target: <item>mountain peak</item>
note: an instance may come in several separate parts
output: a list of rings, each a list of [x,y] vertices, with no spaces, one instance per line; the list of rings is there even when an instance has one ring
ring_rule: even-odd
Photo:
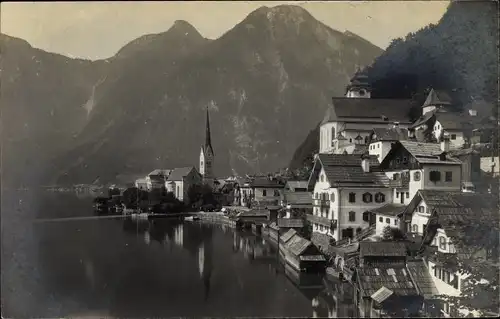
[[[194,35],[200,37],[202,37],[198,30],[188,22],[184,20],[176,20],[168,31],[166,31],[170,33],[173,32],[180,34],[192,36]]]

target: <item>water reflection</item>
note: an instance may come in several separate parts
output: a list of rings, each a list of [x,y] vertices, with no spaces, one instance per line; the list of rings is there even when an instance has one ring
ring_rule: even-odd
[[[5,216],[10,226],[2,228],[2,246],[8,244],[7,249],[2,249],[2,273],[6,270],[8,276],[2,277],[2,312],[7,317],[65,317],[77,314],[105,313],[107,317],[176,317],[180,316],[199,317],[203,316],[222,317],[250,316],[255,317],[318,317],[350,315],[348,301],[340,298],[334,287],[330,289],[321,277],[319,285],[311,278],[291,271],[279,261],[276,247],[260,237],[222,225],[212,226],[169,219],[139,220],[124,219],[118,220],[74,220],[62,222],[29,223],[35,217],[51,218],[58,217],[92,216],[91,202],[67,194],[32,197],[29,192],[20,197],[10,197],[9,206],[2,206],[2,224]]]
[[[327,317],[333,318],[338,317],[356,317],[352,288],[348,283],[332,282],[325,279],[322,275],[302,273],[296,271],[280,260],[277,248],[274,244],[249,232],[243,232],[235,230],[225,225],[217,225],[213,226],[197,223],[184,224],[179,221],[167,221],[159,219],[150,221],[134,220],[124,220],[124,229],[138,233],[145,232],[150,239],[145,240],[148,245],[151,239],[163,243],[169,241],[173,242],[177,247],[182,248],[196,255],[199,276],[203,284],[205,301],[209,300],[212,274],[214,270],[213,255],[214,257],[213,231],[220,230],[223,236],[232,238],[232,248],[233,254],[241,254],[249,264],[265,264],[269,271],[280,276],[285,276],[310,303],[312,311],[310,316],[314,318]],[[136,224],[133,228],[129,223]]]

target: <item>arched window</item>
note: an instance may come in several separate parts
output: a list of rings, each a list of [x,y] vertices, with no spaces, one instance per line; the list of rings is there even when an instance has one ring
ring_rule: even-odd
[[[363,201],[366,203],[371,203],[373,200],[372,194],[367,192],[363,194]]]
[[[412,232],[414,233],[418,233],[418,225],[416,224],[415,223],[412,227]]]
[[[375,194],[375,202],[380,203],[385,202],[385,196],[384,194],[379,192]]]
[[[356,213],[354,211],[350,211],[349,214],[349,222],[355,222],[356,218]]]
[[[368,222],[370,221],[370,213],[369,211],[365,211],[364,213],[363,211],[363,221]]]

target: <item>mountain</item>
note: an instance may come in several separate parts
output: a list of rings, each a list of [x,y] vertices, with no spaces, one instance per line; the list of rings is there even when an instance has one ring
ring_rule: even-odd
[[[14,182],[21,184],[37,181],[37,175],[44,169],[44,165],[56,154],[67,148],[79,133],[87,118],[88,112],[84,106],[92,95],[93,88],[106,71],[107,62],[103,61],[93,61],[73,59],[34,48],[24,40],[0,34],[0,103],[2,107],[2,177],[2,183]]]
[[[441,20],[435,25],[430,25],[414,33],[410,33],[403,39],[395,39],[385,51],[366,70],[373,89],[372,96],[384,98],[413,98],[422,105],[430,88],[448,91],[456,103],[455,107],[459,109],[474,99],[488,102],[493,105],[492,114],[496,116],[498,91],[497,81],[498,57],[498,2],[473,2],[461,1],[451,3]],[[313,152],[318,152],[318,134],[308,136],[302,143],[301,148]],[[302,167],[304,163],[309,163],[306,154],[297,150],[288,167],[294,169]]]
[[[48,171],[61,183],[89,182],[99,176],[101,181],[112,181],[136,174],[144,174],[153,169],[197,164],[201,144],[204,140],[204,110],[207,106],[211,111],[212,141],[215,153],[214,173],[223,176],[235,171],[239,174],[274,171],[287,165],[286,159],[291,157],[295,147],[324,113],[332,95],[343,94],[345,86],[357,67],[368,65],[383,51],[357,35],[333,30],[315,19],[302,7],[285,5],[271,8],[262,7],[251,13],[240,23],[216,40],[203,39],[195,29],[186,22],[180,22],[163,34],[146,36],[133,41],[118,52],[109,64],[106,78],[95,91],[95,102],[88,119],[69,152],[57,158]]]

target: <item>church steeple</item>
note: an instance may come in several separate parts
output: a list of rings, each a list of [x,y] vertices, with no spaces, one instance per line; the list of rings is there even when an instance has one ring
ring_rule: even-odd
[[[210,151],[212,154],[213,156],[213,149],[211,144],[211,140],[210,123],[209,115],[208,106],[206,109],[206,121],[205,146],[204,144],[205,151],[211,150]]]
[[[214,176],[213,173],[213,167],[214,153],[211,141],[210,120],[208,106],[206,112],[206,123],[205,138],[205,142],[203,146],[202,144],[200,155],[200,162],[199,171],[202,176],[205,183],[213,187]]]

